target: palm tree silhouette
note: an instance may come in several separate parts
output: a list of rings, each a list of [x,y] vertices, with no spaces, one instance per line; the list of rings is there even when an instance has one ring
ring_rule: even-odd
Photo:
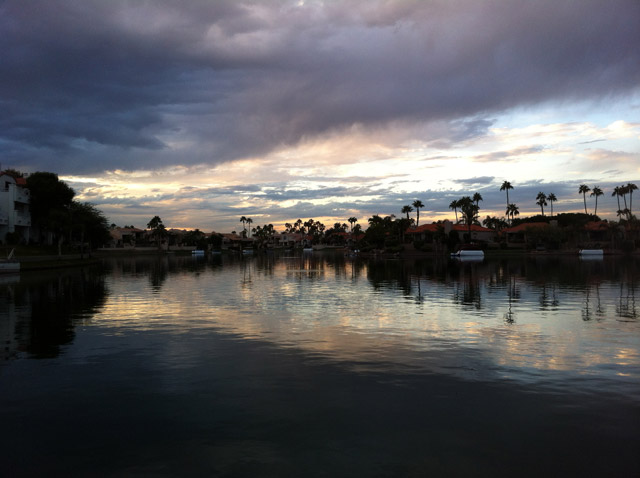
[[[353,217],[350,217],[348,220],[351,226],[351,232],[353,233],[354,224],[358,222],[357,218]]]
[[[417,215],[416,222],[416,226],[419,226],[419,210],[424,207],[424,204],[419,200],[415,200],[412,204],[412,205],[416,210]]]
[[[454,210],[456,218],[456,223],[458,223],[457,209],[459,204],[458,205],[458,200],[455,200],[451,202],[449,206],[450,209]]]
[[[553,202],[557,201],[557,198],[554,193],[551,193],[547,195],[547,200],[549,201],[551,210],[551,216],[553,216]]]
[[[250,218],[246,218],[246,222],[250,229],[250,226],[253,222],[254,221]]]
[[[621,194],[621,188],[617,186],[613,188],[612,197],[616,195],[618,208],[617,211],[617,215],[620,216],[621,214],[620,198]]]
[[[483,199],[482,195],[480,193],[476,192],[473,196],[472,199],[475,203],[476,207],[480,208],[479,207],[479,201],[482,201]]]
[[[512,223],[515,216],[520,214],[519,213],[519,209],[517,205],[515,204],[509,204],[506,210],[506,213],[507,217],[511,216],[511,223]]]
[[[243,224],[243,230],[246,231],[246,227],[245,224],[247,220],[248,219],[244,216],[243,215],[240,219],[240,222],[244,223]]]
[[[625,188],[626,188],[629,193],[630,197],[629,204],[629,215],[631,219],[632,213],[632,197],[633,191],[639,189],[636,185],[632,183],[628,183]]]
[[[597,215],[597,211],[598,197],[603,195],[604,194],[602,190],[597,186],[594,186],[594,187],[590,195],[591,197],[595,196],[595,204],[594,215]]]
[[[513,187],[509,181],[504,181],[501,187],[500,186],[500,191],[506,191],[507,203],[507,208],[508,208],[510,204],[509,199],[509,190],[512,189],[513,189]]]
[[[402,213],[406,213],[406,217],[408,221],[410,219],[409,214],[409,213],[413,211],[413,207],[410,205],[406,205],[402,207],[401,211]]]
[[[586,193],[590,191],[591,190],[587,185],[583,184],[579,186],[579,193],[583,194],[583,195],[585,214],[589,214],[587,213],[586,200]]]
[[[536,204],[540,206],[541,210],[542,216],[544,216],[544,208],[547,204],[546,199],[548,198],[547,197],[543,192],[539,192],[537,195],[536,200],[537,198]]]

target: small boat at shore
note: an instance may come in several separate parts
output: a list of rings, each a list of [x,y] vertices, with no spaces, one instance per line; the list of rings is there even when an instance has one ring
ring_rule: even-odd
[[[582,256],[601,256],[605,255],[603,249],[583,249],[579,250],[579,255]]]
[[[20,272],[20,262],[13,259],[14,251],[13,248],[8,255],[6,260],[0,260],[0,273],[16,273]]]

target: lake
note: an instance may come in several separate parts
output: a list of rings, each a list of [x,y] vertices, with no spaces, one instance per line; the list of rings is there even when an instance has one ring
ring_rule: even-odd
[[[141,256],[105,259],[101,266],[0,276],[0,337],[4,345],[0,373],[0,466],[3,476],[115,476],[327,477],[446,476],[640,476],[640,285],[640,258],[617,257],[583,261],[572,257],[521,257],[464,263],[443,258],[412,260],[364,260],[316,252],[238,257]]]

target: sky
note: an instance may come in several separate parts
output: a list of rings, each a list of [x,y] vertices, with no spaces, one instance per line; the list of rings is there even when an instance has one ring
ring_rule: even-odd
[[[282,231],[284,223],[312,218],[328,225],[355,217],[363,227],[373,214],[401,216],[401,207],[421,199],[420,223],[455,218],[448,204],[462,196],[481,193],[480,216],[505,214],[506,196],[499,188],[505,180],[514,185],[508,196],[524,216],[541,212],[536,203],[537,192],[555,193],[554,213],[585,211],[579,185],[598,186],[606,193],[598,199],[598,215],[614,220],[617,207],[612,188],[631,182],[640,185],[640,4],[637,0],[346,0],[342,1],[236,0],[0,0],[0,167],[28,172],[53,171],[76,190],[78,200],[94,203],[114,224],[144,227],[155,214],[168,226],[222,232],[241,229],[240,216],[252,217],[254,226],[271,223]],[[586,195],[588,211],[594,212],[594,198]]]

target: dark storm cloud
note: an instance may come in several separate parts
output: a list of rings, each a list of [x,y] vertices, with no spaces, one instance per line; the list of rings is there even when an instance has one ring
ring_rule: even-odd
[[[172,1],[136,2],[91,0],[9,0],[0,4],[0,101],[4,112],[0,117],[0,145],[4,162],[34,169],[54,169],[58,172],[150,168],[171,164],[208,164],[265,154],[275,148],[356,124],[371,128],[401,122],[449,121],[452,126],[446,138],[430,138],[447,144],[481,135],[493,122],[482,116],[516,106],[554,100],[597,99],[630,92],[640,84],[640,65],[636,46],[640,44],[640,3],[635,0],[589,1],[395,1],[310,2],[299,8],[294,1]]]

